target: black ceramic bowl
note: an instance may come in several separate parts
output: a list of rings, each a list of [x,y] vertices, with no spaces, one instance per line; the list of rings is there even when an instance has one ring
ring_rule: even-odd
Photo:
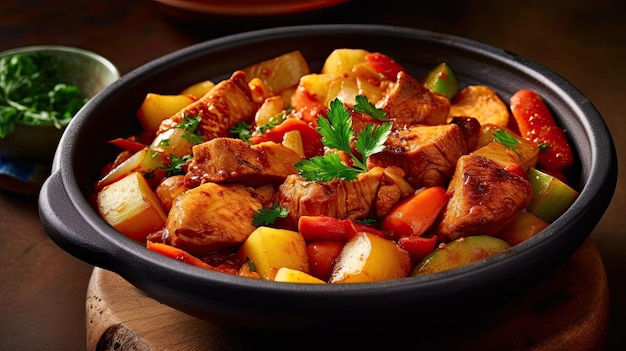
[[[156,300],[201,318],[231,326],[266,328],[309,326],[345,327],[349,325],[397,325],[397,316],[415,316],[410,325],[437,323],[438,316],[450,322],[463,318],[465,309],[493,307],[499,297],[524,288],[555,268],[567,258],[584,242],[604,213],[614,192],[617,174],[616,156],[611,136],[600,114],[583,94],[564,79],[548,69],[512,53],[464,38],[413,29],[371,25],[308,25],[262,30],[234,35],[198,44],[155,60],[125,75],[90,101],[71,122],[61,140],[52,174],[40,192],[39,209],[45,230],[57,244],[73,255],[89,263],[117,273]],[[578,156],[580,195],[570,209],[541,233],[506,252],[467,266],[426,276],[381,282],[344,285],[310,285],[281,283],[239,277],[205,270],[181,263],[151,251],[122,235],[109,226],[90,205],[89,198],[101,167],[113,158],[116,150],[105,142],[116,137],[137,133],[141,127],[133,116],[147,92],[176,93],[190,84],[205,79],[218,80],[229,77],[234,70],[297,49],[309,60],[313,71],[319,71],[323,60],[334,48],[359,48],[386,53],[395,58],[417,77],[423,77],[427,71],[444,60],[452,66],[463,85],[484,84],[496,89],[505,101],[519,88],[531,88],[543,96],[565,129]],[[455,310],[452,316],[441,311]]]

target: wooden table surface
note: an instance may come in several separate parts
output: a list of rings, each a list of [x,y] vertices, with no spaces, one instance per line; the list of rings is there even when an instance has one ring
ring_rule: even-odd
[[[570,0],[509,2],[492,0],[472,1],[443,0],[427,4],[416,2],[417,9],[407,9],[400,0],[376,2],[354,1],[336,8],[294,16],[246,21],[171,16],[149,0],[109,0],[103,1],[65,0],[3,0],[0,4],[0,50],[35,44],[57,44],[81,47],[102,54],[116,64],[123,74],[153,59],[181,48],[220,36],[246,30],[288,24],[317,23],[380,23],[414,27],[459,35],[503,48],[526,57],[552,69],[578,87],[592,102],[604,117],[614,137],[620,165],[626,164],[626,69],[624,65],[626,54],[626,3],[620,0]],[[74,258],[55,245],[42,230],[38,217],[36,197],[0,190],[0,350],[80,350],[86,348],[85,298],[92,267]],[[610,288],[610,321],[605,350],[626,350],[626,280],[622,271],[626,264],[626,178],[621,171],[612,204],[591,236],[602,257]]]

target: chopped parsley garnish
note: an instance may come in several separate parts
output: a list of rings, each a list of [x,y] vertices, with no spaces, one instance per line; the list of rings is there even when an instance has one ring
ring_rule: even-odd
[[[30,55],[16,54],[0,58],[0,138],[4,138],[15,129],[15,124],[20,123],[30,125],[52,125],[59,129],[63,128],[64,123],[70,120],[87,101],[77,86],[63,82],[62,79],[54,69],[55,65],[49,62],[49,58],[39,55]]]
[[[161,167],[166,170],[166,177],[177,175],[184,174],[184,170],[183,167],[187,161],[191,159],[193,155],[185,155],[180,158],[172,154],[170,164]]]
[[[184,130],[185,132],[180,137],[190,142],[191,144],[196,145],[204,142],[204,139],[199,135],[195,133],[201,120],[201,116],[193,116],[189,114],[186,114],[183,119],[175,128]],[[158,146],[163,146],[165,147],[170,145],[170,138],[165,138],[159,141]]]
[[[202,120],[200,116],[195,116],[187,114],[188,115],[185,115],[183,119],[176,127],[176,128],[183,129],[191,133],[193,133],[197,130],[198,126],[201,121]]]
[[[377,221],[376,219],[370,218],[365,218],[361,219],[355,220],[356,222],[361,223],[368,225],[371,225],[376,223]]]
[[[278,116],[272,117],[269,120],[267,124],[261,125],[256,128],[259,134],[262,135],[282,123],[286,118],[286,115],[287,114],[283,113]]]
[[[183,138],[195,145],[202,143],[205,140],[201,136],[195,133],[197,130],[199,124],[202,120],[200,116],[185,115],[183,119],[176,127],[176,128],[185,130],[187,133],[181,136]]]
[[[270,225],[274,223],[278,218],[286,218],[290,210],[281,207],[276,203],[269,209],[259,209],[257,213],[253,217],[252,225],[257,226],[261,226]]]
[[[367,172],[366,162],[368,157],[383,150],[385,142],[391,131],[392,123],[387,122],[377,126],[369,124],[360,132],[354,142],[356,149],[362,158],[357,157],[350,147],[354,137],[354,131],[352,127],[352,120],[349,109],[338,99],[333,99],[328,110],[328,120],[320,115],[317,120],[318,131],[322,137],[322,142],[324,146],[346,152],[352,159],[354,166],[349,166],[342,163],[338,154],[331,153],[298,162],[294,166],[300,175],[308,180],[328,182],[336,178],[350,181],[355,180],[360,173]]]
[[[233,126],[229,129],[229,133],[236,135],[238,138],[246,142],[249,142],[249,140],[252,136],[251,130],[252,126],[250,124],[243,121],[240,121]]]
[[[200,136],[196,134],[188,133],[187,133],[180,136],[184,139],[195,145],[199,144],[205,141],[204,140],[201,136]]]

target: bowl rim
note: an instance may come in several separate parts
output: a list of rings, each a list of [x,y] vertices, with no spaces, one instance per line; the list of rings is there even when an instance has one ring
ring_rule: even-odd
[[[475,277],[480,276],[490,287],[510,278],[511,274],[523,273],[523,268],[516,267],[522,262],[543,262],[537,253],[540,247],[544,255],[554,254],[563,249],[554,234],[557,227],[569,231],[575,238],[571,248],[560,254],[570,254],[585,241],[588,235],[579,234],[577,229],[571,223],[585,211],[582,202],[603,207],[609,204],[599,203],[599,192],[609,192],[612,197],[617,177],[617,166],[613,141],[601,115],[584,95],[570,83],[551,70],[523,57],[491,45],[463,37],[414,28],[372,24],[317,24],[276,27],[237,33],[195,44],[162,56],[135,69],[106,88],[86,105],[77,115],[62,138],[55,162],[54,176],[67,193],[74,208],[90,225],[96,227],[109,226],[93,210],[79,187],[73,170],[72,161],[61,163],[60,159],[70,159],[75,147],[71,141],[72,133],[82,126],[91,110],[104,103],[121,86],[129,84],[156,69],[176,65],[181,61],[191,60],[195,56],[209,55],[213,52],[268,39],[276,40],[285,37],[293,38],[309,35],[331,35],[338,32],[363,33],[431,41],[454,46],[508,64],[528,75],[549,81],[550,87],[566,92],[571,104],[587,117],[582,123],[591,138],[590,143],[599,146],[599,151],[594,146],[589,177],[600,182],[587,181],[576,201],[568,211],[540,234],[514,247],[507,252],[458,268],[428,275],[380,282],[351,284],[292,284],[247,278],[209,271],[173,260],[151,251],[108,227],[99,233],[106,233],[109,251],[108,255],[135,255],[139,261],[133,264],[160,270],[166,277],[176,275],[179,279],[188,280],[189,284],[221,290],[249,289],[250,293],[271,291],[275,296],[287,298],[295,294],[300,298],[342,300],[363,296],[389,298],[408,287],[417,288],[422,296],[434,297],[441,294],[440,286],[453,287],[444,294],[455,295],[476,287]],[[140,286],[145,283],[128,271],[128,263],[100,263],[103,268],[115,271],[134,284]],[[506,263],[502,265],[492,264],[495,260]],[[543,245],[534,245],[539,240],[544,241]],[[600,166],[608,163],[608,167]]]
[[[108,70],[111,75],[117,78],[121,76],[120,72],[116,65],[111,61],[105,57],[93,51],[77,47],[63,45],[49,44],[44,44],[40,45],[33,45],[18,47],[0,51],[0,57],[8,56],[16,54],[30,54],[40,52],[62,52],[81,55],[89,58],[100,63],[104,67]]]

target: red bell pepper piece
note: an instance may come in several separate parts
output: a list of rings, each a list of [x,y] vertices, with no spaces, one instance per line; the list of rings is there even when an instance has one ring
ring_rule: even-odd
[[[406,72],[406,69],[390,57],[382,53],[374,52],[375,53],[370,53],[365,56],[365,60],[370,67],[390,80],[395,81],[397,77],[398,72],[402,71]]]
[[[573,164],[574,160],[573,153],[563,130],[556,123],[549,109],[541,97],[534,91],[527,89],[522,89],[513,94],[510,100],[510,106],[512,114],[517,124],[521,135],[527,140],[536,143],[540,149],[538,157],[538,166],[548,171],[563,171]]]
[[[326,241],[340,241],[344,242],[348,240],[349,236],[342,220],[328,216],[301,216],[298,221],[298,230],[307,242],[323,240]]]
[[[428,238],[419,236],[406,236],[408,237],[403,237],[398,240],[398,245],[409,253],[413,262],[418,262],[435,250],[435,246],[437,242],[437,237],[433,236]]]
[[[116,146],[133,153],[137,152],[145,148],[146,145],[137,141],[126,138],[114,138],[116,139],[109,140],[108,143],[109,143]]]
[[[322,280],[327,281],[329,280],[337,258],[346,243],[339,241],[315,241],[307,244],[307,250],[309,265],[309,273],[315,277]]]
[[[147,241],[146,247],[151,250],[159,253],[166,256],[182,262],[196,266],[202,268],[213,270],[217,270],[216,268],[185,251],[167,244],[149,241]]]
[[[298,223],[298,230],[307,242],[318,241],[336,241],[347,242],[354,234],[361,232],[365,232],[384,237],[384,232],[366,224],[359,223],[350,219],[340,219],[328,216],[300,216]]]
[[[321,136],[317,130],[304,121],[297,118],[287,118],[285,121],[261,135],[251,137],[249,141],[255,144],[267,141],[272,141],[277,143],[281,143],[286,132],[293,130],[299,131],[302,138],[304,153],[306,158],[310,158],[316,156],[323,155],[324,151],[324,147],[321,140]]]
[[[327,113],[327,109],[323,102],[317,99],[307,90],[302,86],[298,86],[291,99],[291,103],[294,108],[302,117],[303,121],[316,124],[319,115],[326,117]]]
[[[351,237],[359,233],[368,233],[376,235],[380,237],[386,238],[386,234],[384,231],[377,229],[370,225],[362,223],[352,220],[346,219],[344,221],[344,225],[349,233]]]

